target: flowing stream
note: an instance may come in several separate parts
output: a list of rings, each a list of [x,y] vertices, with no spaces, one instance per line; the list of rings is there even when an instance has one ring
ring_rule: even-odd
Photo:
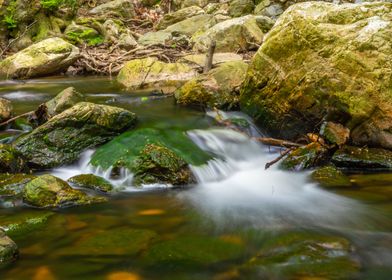
[[[20,249],[21,258],[13,265],[0,269],[1,279],[228,279],[299,279],[314,268],[310,260],[300,261],[308,247],[301,249],[283,263],[279,258],[265,258],[269,263],[262,263],[255,269],[250,265],[276,237],[298,234],[318,239],[320,235],[349,242],[350,259],[356,265],[348,265],[340,258],[346,254],[342,248],[335,249],[337,242],[323,241],[334,261],[318,268],[327,271],[329,265],[338,271],[333,278],[345,280],[344,272],[355,268],[356,277],[367,279],[390,279],[392,272],[392,176],[380,173],[376,180],[366,174],[349,174],[354,187],[346,189],[325,190],[309,179],[310,172],[285,172],[274,165],[265,171],[264,165],[279,155],[279,150],[261,145],[242,133],[214,125],[214,112],[204,112],[177,107],[172,99],[145,92],[121,92],[115,83],[106,78],[80,78],[76,79],[56,78],[18,82],[5,82],[0,85],[0,95],[13,101],[16,113],[27,112],[70,85],[87,95],[88,101],[122,107],[135,112],[140,120],[139,126],[183,130],[196,145],[214,157],[206,165],[190,167],[198,183],[188,187],[179,189],[164,185],[132,186],[132,174],[124,168],[116,178],[111,177],[111,170],[92,167],[90,160],[94,150],[85,151],[76,164],[47,171],[65,180],[77,174],[93,173],[111,181],[116,188],[108,203],[83,207],[68,208],[51,212],[23,207],[0,207],[0,223],[42,215],[48,216],[46,225],[13,237]],[[247,132],[254,137],[262,135],[251,122]],[[226,117],[248,117],[235,113],[221,113]],[[148,242],[142,238],[152,235]]]

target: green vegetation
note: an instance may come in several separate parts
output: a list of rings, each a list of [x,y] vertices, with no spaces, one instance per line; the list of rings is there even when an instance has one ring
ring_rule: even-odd
[[[58,9],[59,7],[63,6],[67,6],[73,8],[71,9],[76,9],[77,5],[77,0],[41,0],[40,2],[43,9],[50,11],[54,11]]]
[[[71,43],[78,44],[85,42],[90,46],[95,46],[103,43],[104,39],[101,35],[97,35],[95,30],[91,29],[87,29],[82,32],[68,32],[67,34],[67,38]]]
[[[17,20],[15,14],[16,16],[17,5],[16,0],[12,0],[9,4],[6,10],[6,13],[2,21],[6,26],[8,30],[12,30],[16,28],[18,24]]]

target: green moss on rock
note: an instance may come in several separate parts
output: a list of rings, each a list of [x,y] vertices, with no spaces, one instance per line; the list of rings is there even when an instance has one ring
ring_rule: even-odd
[[[14,145],[15,149],[23,155],[31,166],[42,168],[49,168],[72,162],[76,160],[82,151],[108,141],[122,132],[134,126],[136,122],[136,118],[135,114],[120,108],[104,105],[98,105],[86,102],[81,102],[49,120],[48,122],[37,128],[30,133],[17,139]]]
[[[26,172],[29,170],[28,169],[24,160],[19,152],[10,145],[6,144],[0,144],[0,172],[11,173],[15,173]]]
[[[36,176],[28,174],[0,174],[0,197],[3,196],[16,196],[20,195],[23,191],[25,185],[32,180],[36,178]]]
[[[312,172],[311,177],[311,179],[315,181],[320,184],[323,188],[350,188],[352,185],[349,178],[342,172],[335,167],[330,165],[328,166],[322,167]]]
[[[64,181],[51,175],[42,175],[28,183],[25,187],[23,193],[23,201],[29,205],[41,208],[67,207],[71,206],[91,204],[105,201],[105,199],[101,197],[91,197],[80,191],[72,188]]]
[[[361,133],[352,134],[353,139],[363,146],[372,133],[379,135],[370,142],[372,146],[391,147],[390,137],[392,112],[390,75],[392,68],[392,63],[389,58],[392,54],[392,47],[388,40],[391,29],[391,3],[371,3],[339,5],[321,2],[308,2],[294,5],[285,11],[265,38],[262,45],[253,59],[241,91],[241,106],[244,111],[254,117],[262,127],[274,136],[294,139],[315,129],[325,117],[331,121],[338,122],[352,130],[365,121],[373,124],[361,129]],[[360,138],[364,132],[368,137]],[[383,114],[375,114],[379,110]]]
[[[72,177],[68,179],[68,182],[77,187],[83,188],[87,188],[95,190],[100,192],[107,193],[113,190],[113,185],[109,182],[103,178],[92,174],[80,174],[82,175],[77,175]]]
[[[133,169],[134,173],[133,183],[136,185],[147,184],[162,183],[176,185],[184,185],[189,184],[192,180],[192,174],[186,162],[175,153],[169,149],[163,146],[154,144],[148,144],[143,149],[135,160]]]
[[[0,229],[0,266],[6,265],[13,262],[17,259],[19,254],[17,246],[14,241],[13,241],[6,235],[2,229]]]

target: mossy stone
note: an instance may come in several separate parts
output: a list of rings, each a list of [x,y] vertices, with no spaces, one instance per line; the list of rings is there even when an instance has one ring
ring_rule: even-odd
[[[327,149],[318,142],[314,142],[305,146],[297,148],[293,151],[280,163],[279,167],[288,170],[300,170],[309,169],[317,166],[327,161]]]
[[[186,185],[192,181],[192,177],[191,172],[186,162],[175,153],[166,147],[154,144],[147,144],[142,150],[134,162],[134,176],[133,181],[135,185],[161,183],[176,185]]]
[[[45,103],[47,110],[48,116],[52,117],[70,108],[76,104],[80,102],[84,101],[85,98],[83,94],[79,93],[74,87],[69,87],[58,93],[54,98],[50,100]]]
[[[136,115],[124,109],[105,105],[101,105],[85,102],[80,102],[63,112],[55,116],[41,126],[35,129],[31,133],[22,136],[15,141],[14,146],[27,160],[30,165],[36,168],[50,168],[69,163],[74,162],[84,150],[106,142],[110,140],[122,132],[134,126],[136,122]]]
[[[330,189],[333,188],[348,188],[352,187],[352,185],[349,177],[335,167],[330,165],[329,166],[325,166],[318,169],[312,172],[311,176],[312,180],[316,181],[318,183],[324,188]]]
[[[13,107],[11,103],[12,102],[8,100],[3,98],[0,98],[0,122],[2,122],[8,120],[12,115],[13,111]]]
[[[3,230],[0,229],[0,266],[6,265],[15,261],[18,257],[19,251],[18,253],[18,248],[14,241],[13,241],[5,234]]]
[[[350,146],[345,146],[335,152],[332,158],[332,161],[336,166],[341,167],[357,169],[392,169],[392,151],[382,149],[372,148],[361,148]]]
[[[6,144],[0,144],[0,172],[9,173],[14,173],[27,172],[28,170],[25,161],[17,150],[10,145]]]
[[[80,191],[72,188],[64,181],[51,175],[42,175],[28,183],[25,187],[23,193],[23,198],[24,202],[30,205],[41,208],[67,207],[71,206],[91,204],[105,201],[105,199],[101,197],[91,197]]]
[[[36,178],[36,176],[28,174],[0,174],[0,197],[3,196],[16,196],[20,195],[23,191],[25,185],[32,180]]]
[[[157,30],[161,30],[166,28],[171,25],[191,17],[196,15],[205,14],[204,10],[201,8],[197,6],[191,6],[173,12],[171,13],[164,14],[156,26]]]
[[[77,187],[84,188],[93,189],[93,190],[105,193],[111,192],[113,189],[113,185],[105,179],[101,177],[91,174],[80,174],[82,175],[77,175],[72,177],[68,179],[68,182]]]

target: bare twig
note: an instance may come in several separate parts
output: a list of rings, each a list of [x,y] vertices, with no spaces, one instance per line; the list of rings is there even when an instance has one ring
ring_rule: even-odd
[[[293,148],[291,148],[284,151],[284,152],[280,154],[280,156],[275,159],[271,161],[266,163],[265,168],[265,170],[272,166],[274,164],[278,162],[284,157],[288,154],[293,150],[295,149]]]

